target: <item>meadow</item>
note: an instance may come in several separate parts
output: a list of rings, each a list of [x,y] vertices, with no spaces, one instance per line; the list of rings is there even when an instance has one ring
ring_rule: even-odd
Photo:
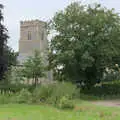
[[[112,107],[108,107],[91,104],[90,102],[82,101],[77,100],[75,108],[72,110],[61,110],[55,107],[47,105],[40,104],[36,105],[22,104],[10,104],[0,105],[0,120],[81,120],[79,119],[84,120],[119,120],[120,118],[120,108]]]

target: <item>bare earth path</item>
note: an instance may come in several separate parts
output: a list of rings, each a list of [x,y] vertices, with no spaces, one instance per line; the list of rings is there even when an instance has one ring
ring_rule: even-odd
[[[94,101],[92,102],[93,104],[106,106],[113,107],[120,107],[120,100],[102,100],[104,101],[100,100],[102,101]]]

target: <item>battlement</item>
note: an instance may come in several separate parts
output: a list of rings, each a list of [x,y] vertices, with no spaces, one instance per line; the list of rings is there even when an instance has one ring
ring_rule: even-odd
[[[30,20],[20,21],[20,25],[23,26],[34,25],[38,24],[37,25],[39,24],[44,25],[46,25],[46,22],[38,20],[38,19],[34,20]]]

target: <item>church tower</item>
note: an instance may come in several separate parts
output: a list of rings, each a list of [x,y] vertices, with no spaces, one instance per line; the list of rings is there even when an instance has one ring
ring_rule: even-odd
[[[28,56],[32,56],[33,55],[35,50],[42,52],[43,52],[47,49],[48,45],[47,38],[47,34],[46,23],[42,21],[37,20],[33,20],[31,21],[21,21],[20,24],[20,33],[19,48],[19,55],[18,60],[20,63],[21,64],[23,63]]]
[[[19,54],[18,59],[19,65],[23,65],[22,64],[29,56],[33,56],[35,51],[36,50],[40,52],[40,53],[44,53],[47,49],[48,48],[47,33],[47,28],[46,28],[47,26],[45,22],[37,20],[33,20],[31,21],[21,21],[20,24],[20,33],[19,48]],[[52,71],[50,71],[46,72],[46,73],[48,80],[52,80],[53,79],[52,76]],[[44,59],[45,65],[47,65],[47,63],[48,63],[46,59]],[[45,57],[45,54],[43,54],[43,57]]]

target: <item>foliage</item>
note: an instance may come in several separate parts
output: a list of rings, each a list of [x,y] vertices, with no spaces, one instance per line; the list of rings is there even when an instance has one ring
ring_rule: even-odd
[[[15,94],[17,95],[16,98],[16,102],[19,103],[29,103],[31,98],[31,93],[26,89],[22,89],[19,93]]]
[[[4,18],[3,15],[2,10],[4,7],[1,3],[0,6],[0,79],[2,79],[4,75],[4,74],[7,70],[9,66],[10,67],[12,65],[16,65],[17,61],[16,58],[18,54],[13,51],[7,44],[7,39],[9,38],[7,29],[6,28],[3,23]]]
[[[75,98],[73,97],[77,97],[75,95],[79,96],[80,93],[78,91],[76,87],[76,86],[71,83],[62,82],[64,83],[58,82],[57,85],[56,83],[54,87],[53,85],[53,91],[50,97],[48,98],[48,102],[54,105],[58,105],[60,101],[60,100],[63,96],[67,96],[68,98],[72,100],[73,99]]]
[[[70,97],[64,96],[60,99],[60,101],[58,107],[61,109],[73,109],[74,108],[74,104],[73,103],[69,98]]]
[[[15,66],[17,65],[18,61],[17,60],[18,52],[16,52],[11,48],[8,46],[6,46],[4,51],[5,59],[7,59],[8,63],[7,61],[8,67]]]
[[[29,86],[20,84],[18,85],[11,84],[7,84],[5,85],[0,85],[0,104],[16,103],[31,103],[32,101],[32,92],[34,88],[33,86]]]
[[[21,89],[21,91],[14,93],[10,91],[2,91],[0,94],[0,104],[16,103],[30,103],[31,101],[30,102],[31,97],[31,93],[26,89]]]
[[[70,99],[72,100],[72,99],[76,98],[76,94],[78,99],[80,97],[78,97],[79,95],[77,94],[80,94],[76,88],[76,86],[70,83],[64,83],[58,82],[60,83],[45,85],[37,86],[37,89],[36,87],[32,94],[32,102],[40,102],[50,104],[54,104],[52,105],[58,106],[59,103],[61,98],[64,96],[66,96]]]
[[[89,100],[94,100],[98,99],[96,100],[104,99],[102,100],[106,99],[110,100],[108,99],[120,99],[120,80],[115,80],[113,81],[103,82],[102,84],[98,84],[95,86],[89,89],[90,90],[84,89],[85,90],[81,89],[80,94],[81,92],[80,97],[80,98],[86,100],[86,99]]]
[[[3,79],[3,83],[6,84],[10,84],[21,85],[19,84],[23,83],[24,79],[22,76],[21,70],[22,68],[18,66],[13,66],[9,67],[7,71],[5,73]]]
[[[35,53],[33,57],[29,57],[25,62],[23,65],[23,69],[21,69],[22,76],[27,78],[29,81],[31,77],[33,80],[35,80],[35,85],[39,84],[38,83],[38,79],[41,77],[44,77],[45,75],[45,68],[43,63],[42,60],[40,53],[37,51],[35,51]]]
[[[95,84],[101,81],[104,72],[106,67],[110,67],[113,66],[113,58],[114,58],[120,55],[120,19],[119,14],[115,13],[113,9],[110,10],[106,8],[101,6],[100,4],[90,5],[85,6],[80,4],[79,2],[74,2],[68,6],[62,11],[57,12],[51,21],[50,26],[50,31],[55,32],[54,36],[52,38],[50,46],[50,52],[49,57],[50,67],[53,68],[58,80],[69,80],[73,82],[77,82],[86,87],[89,88]]]
[[[5,59],[5,55],[4,54],[5,48],[7,44],[8,35],[7,34],[7,30],[3,24],[2,23],[2,22],[4,18],[2,12],[3,6],[4,5],[0,4],[0,80],[2,78],[4,73],[7,69],[7,59]]]
[[[62,104],[60,101],[64,96],[67,97],[68,100],[68,105],[70,102],[72,103],[71,99],[72,100],[77,97],[75,95],[77,94],[78,97],[78,92],[75,85],[73,85],[70,83],[56,83],[54,84],[38,85],[36,86],[38,87],[24,85],[20,84],[16,85],[17,84],[6,84],[6,86],[1,84],[0,87],[1,92],[0,97],[0,103],[43,103],[55,105],[55,106],[60,107],[59,104]],[[67,105],[67,103],[62,103],[64,104]],[[62,105],[61,106],[62,108]]]
[[[26,89],[30,91],[31,93],[33,91],[34,87],[33,85],[17,84],[8,84],[4,83],[6,84],[2,83],[0,85],[0,91],[4,93],[10,92],[17,93],[21,91],[22,89]]]
[[[0,104],[6,104],[11,103],[12,95],[13,94],[11,94],[7,92],[8,93],[0,93]]]
[[[111,68],[106,68],[106,70],[104,74],[103,81],[106,82],[104,81],[109,81],[120,80],[120,68],[118,64],[116,64],[110,69]]]
[[[51,95],[53,91],[54,90],[55,90],[53,85],[40,85],[42,86],[38,86],[38,87],[34,89],[32,97],[32,102],[41,102],[45,103],[47,100]]]

